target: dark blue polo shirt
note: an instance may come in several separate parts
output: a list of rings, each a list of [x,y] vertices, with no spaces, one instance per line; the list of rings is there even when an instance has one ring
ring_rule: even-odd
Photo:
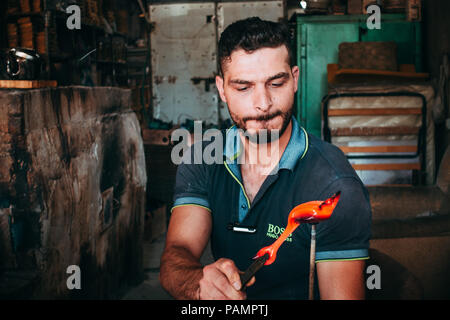
[[[276,169],[265,180],[251,204],[248,199],[242,181],[239,160],[242,153],[237,128],[233,126],[225,134],[224,150],[225,158],[223,163],[211,164],[180,164],[177,171],[173,208],[188,205],[202,206],[210,211],[213,223],[211,238],[212,253],[215,259],[224,258],[232,259],[240,270],[245,270],[252,262],[251,258],[263,247],[272,244],[285,229],[290,211],[299,204],[315,200],[324,200],[341,190],[340,200],[330,219],[317,225],[316,262],[335,260],[359,260],[368,258],[371,218],[371,211],[368,192],[340,149],[309,134],[293,119],[293,124],[291,137]],[[256,283],[247,289],[247,298],[252,299],[308,299],[308,285],[311,225],[302,224],[290,235],[279,249],[276,260],[272,265],[263,267],[256,275]],[[256,227],[256,232],[252,233],[235,232],[226,227],[231,224]],[[186,232],[195,232],[186,225]],[[316,299],[319,294],[316,280]]]

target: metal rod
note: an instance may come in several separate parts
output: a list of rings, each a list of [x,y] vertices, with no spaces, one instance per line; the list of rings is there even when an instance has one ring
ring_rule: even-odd
[[[241,284],[241,290],[245,289],[246,285],[256,273],[257,271],[263,267],[265,262],[269,259],[269,255],[265,253],[265,255],[256,259],[247,269],[241,276],[240,274]]]
[[[80,58],[78,61],[79,62],[81,61],[91,54],[96,51],[96,48],[94,48],[94,49],[90,51]]]
[[[315,267],[315,263],[316,243],[316,224],[312,224],[311,227],[311,236],[310,257],[310,263],[309,284],[309,300],[314,300],[314,283]]]

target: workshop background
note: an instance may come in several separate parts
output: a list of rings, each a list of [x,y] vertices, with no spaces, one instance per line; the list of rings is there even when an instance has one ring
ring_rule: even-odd
[[[300,68],[299,88],[295,101],[295,116],[307,131],[340,147],[369,189],[373,214],[370,264],[379,265],[382,273],[380,290],[367,290],[367,299],[450,299],[450,148],[449,80],[450,32],[450,2],[443,0],[314,0],[306,1],[276,0],[254,1],[38,0],[4,0],[0,5],[0,299],[171,299],[158,282],[159,263],[170,213],[176,168],[171,159],[171,132],[180,127],[193,131],[195,119],[202,121],[203,129],[229,127],[231,123],[227,108],[219,99],[214,80],[217,71],[217,42],[221,32],[233,21],[252,16],[275,21],[289,21],[296,60]],[[69,290],[67,267],[78,265],[81,271],[81,290]],[[371,29],[367,7],[374,3],[381,7],[381,29]],[[81,14],[81,29],[69,29],[67,22],[74,12],[66,13],[66,7],[77,4]],[[212,261],[209,247],[201,261]]]

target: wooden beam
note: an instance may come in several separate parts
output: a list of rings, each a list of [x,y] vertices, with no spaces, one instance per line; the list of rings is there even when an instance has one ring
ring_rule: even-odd
[[[369,164],[352,164],[352,167],[356,170],[388,170],[386,171],[393,170],[418,170],[422,169],[420,163],[380,163],[374,164],[376,163],[373,163]]]
[[[375,115],[421,115],[422,113],[421,108],[360,108],[356,109],[356,108],[350,109],[328,109],[328,116],[354,116]]]
[[[169,145],[171,142],[171,133],[173,130],[151,129],[142,129],[142,133],[143,141],[144,144],[155,145]]]
[[[398,145],[396,146],[339,146],[340,149],[345,153],[384,153],[401,152],[416,153],[417,151],[417,146],[407,145],[400,146]]]
[[[0,80],[0,88],[7,88],[28,89],[39,88],[50,87],[57,87],[57,81],[51,80]]]
[[[396,127],[365,127],[343,128],[331,128],[331,136],[375,136],[398,135],[417,135],[420,128],[416,127],[411,127],[400,126]]]

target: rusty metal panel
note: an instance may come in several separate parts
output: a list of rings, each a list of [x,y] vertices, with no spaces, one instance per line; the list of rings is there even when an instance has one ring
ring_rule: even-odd
[[[284,12],[283,1],[278,0],[276,1],[254,1],[226,2],[218,3],[217,8],[218,28],[219,36],[226,27],[234,21],[250,17],[257,16],[265,20],[278,21],[283,18]]]
[[[186,119],[201,120],[208,124],[218,124],[218,93],[212,81],[216,72],[216,29],[214,20],[215,10],[215,4],[210,3],[170,4],[150,5],[150,18],[154,26],[151,36],[151,57],[154,111],[153,115],[156,119],[177,124],[183,123]]]

